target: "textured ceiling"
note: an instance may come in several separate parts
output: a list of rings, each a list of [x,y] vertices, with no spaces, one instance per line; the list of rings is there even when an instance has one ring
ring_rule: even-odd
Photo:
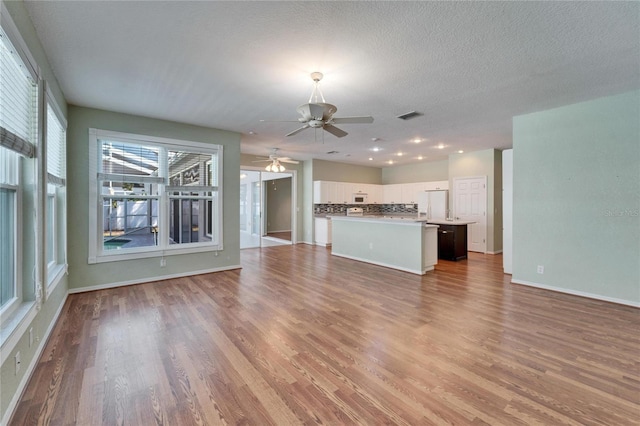
[[[68,103],[241,132],[243,153],[267,155],[270,147],[280,147],[280,154],[303,160],[313,158],[384,167],[393,159],[395,165],[442,159],[459,150],[470,151],[511,147],[511,117],[640,88],[640,2],[286,2],[26,1],[27,7]],[[339,107],[335,116],[372,115],[375,123],[339,125],[350,135],[339,139],[329,133],[309,129],[286,139],[284,135],[300,126],[296,123],[263,123],[259,120],[297,120],[296,106],[307,102],[313,86],[309,74],[315,70],[325,74],[321,87],[327,101]],[[404,122],[395,116],[414,110],[424,115]]]

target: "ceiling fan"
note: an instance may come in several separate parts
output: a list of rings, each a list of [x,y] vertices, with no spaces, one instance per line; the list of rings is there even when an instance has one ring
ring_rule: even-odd
[[[303,124],[301,127],[285,135],[286,137],[295,135],[308,128],[322,129],[340,138],[346,136],[348,133],[334,125],[336,124],[372,123],[374,119],[370,116],[333,117],[333,114],[337,111],[337,107],[326,102],[320,90],[319,83],[323,76],[321,72],[313,72],[310,76],[314,82],[314,88],[307,104],[300,105],[297,110],[301,117],[296,121]]]
[[[286,170],[282,163],[298,164],[299,162],[291,159],[290,157],[279,157],[277,154],[278,148],[273,148],[271,153],[267,159],[259,160],[252,161],[256,163],[259,162],[270,162],[265,168],[266,171],[273,172],[282,172]]]

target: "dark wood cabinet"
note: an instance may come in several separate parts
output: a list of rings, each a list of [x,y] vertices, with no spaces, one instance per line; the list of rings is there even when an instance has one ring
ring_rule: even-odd
[[[438,233],[438,259],[451,260],[455,261],[467,258],[467,225],[445,225],[439,224]]]

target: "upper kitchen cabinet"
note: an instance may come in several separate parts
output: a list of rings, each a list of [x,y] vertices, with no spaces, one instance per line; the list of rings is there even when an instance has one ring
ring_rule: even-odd
[[[443,180],[445,181],[440,181],[424,182],[425,186],[423,190],[448,190],[449,188],[449,181],[447,180]]]
[[[383,204],[398,204],[402,203],[402,188],[403,184],[388,184],[383,186]]]
[[[344,182],[318,181],[314,181],[314,195],[313,193],[314,204],[349,204],[353,193],[353,184]]]

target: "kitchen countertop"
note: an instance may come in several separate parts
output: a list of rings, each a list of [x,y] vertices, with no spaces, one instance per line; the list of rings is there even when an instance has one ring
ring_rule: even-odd
[[[477,222],[471,221],[451,220],[444,220],[430,219],[432,220],[427,220],[428,223],[442,225],[466,225],[475,223]]]
[[[336,216],[327,215],[328,218],[343,220],[365,221],[374,222],[416,223],[428,223],[429,221],[425,218],[419,218],[415,215],[375,215],[353,216],[336,215]]]

